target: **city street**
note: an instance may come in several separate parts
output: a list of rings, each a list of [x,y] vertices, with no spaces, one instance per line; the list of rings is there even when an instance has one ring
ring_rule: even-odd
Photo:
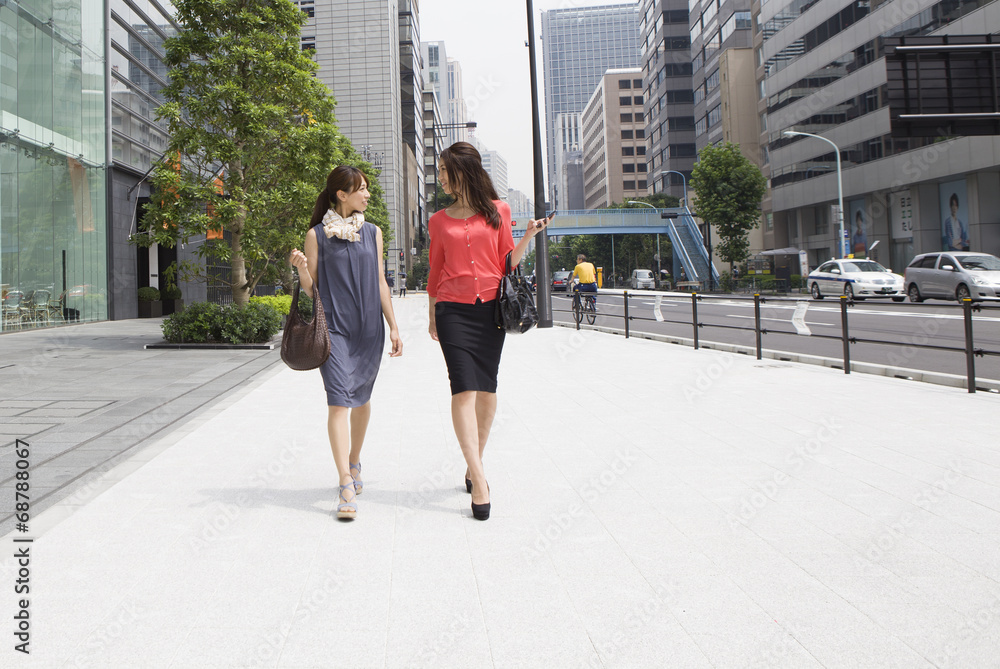
[[[915,304],[881,300],[857,302],[848,309],[849,335],[853,337],[890,342],[895,344],[858,343],[850,345],[851,362],[868,362],[887,366],[962,375],[967,371],[964,352],[915,348],[911,344],[924,344],[964,349],[964,317],[958,305],[938,301]],[[815,301],[803,295],[799,298],[767,298],[761,308],[761,326],[769,331],[762,339],[762,348],[840,359],[844,356],[841,340],[798,335],[792,323],[793,312],[800,301],[808,304],[805,322],[813,334],[841,337],[841,305],[835,300]],[[754,304],[751,296],[709,296],[698,302],[699,337],[702,342],[715,342],[755,347]],[[654,321],[655,292],[630,293],[630,330],[687,338],[693,337],[691,299],[677,296],[663,296],[660,307],[664,320],[681,323]],[[973,314],[975,348],[1000,353],[1000,305],[985,304],[981,311]],[[598,303],[598,326],[623,329],[623,298],[619,295],[601,293]],[[977,379],[1000,379],[1000,356],[985,356],[975,358]],[[553,317],[556,322],[572,323],[571,299],[561,292],[553,295]],[[712,325],[725,325],[728,329],[718,328]]]

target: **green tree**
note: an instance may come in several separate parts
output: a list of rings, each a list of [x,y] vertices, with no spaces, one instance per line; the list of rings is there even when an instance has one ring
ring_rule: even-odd
[[[137,243],[171,245],[211,231],[224,232],[225,237],[209,240],[199,248],[199,255],[229,264],[234,303],[245,306],[255,286],[263,279],[290,283],[289,250],[302,245],[314,201],[330,170],[339,163],[359,166],[369,177],[372,195],[365,217],[381,227],[388,243],[388,214],[377,179],[378,172],[365,163],[337,128],[334,115],[335,102],[327,88],[314,76],[316,65],[300,46],[300,29],[306,17],[290,0],[173,0],[181,33],[165,42],[170,81],[157,115],[168,122],[171,138],[162,161],[154,167],[155,204],[143,222],[147,233]]]
[[[432,214],[449,207],[455,201],[453,197],[445,193],[439,181],[438,183],[437,181],[435,197],[428,202],[428,208]]]
[[[759,224],[760,216],[760,204],[765,192],[766,181],[759,168],[741,154],[739,146],[729,142],[702,149],[692,172],[691,182],[696,194],[694,214],[715,227],[719,240],[714,249],[721,259],[732,264],[746,260],[749,254],[748,232]]]

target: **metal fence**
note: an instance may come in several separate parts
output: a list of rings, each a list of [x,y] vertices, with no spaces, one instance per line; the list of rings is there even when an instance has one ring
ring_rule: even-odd
[[[770,302],[798,302],[802,298],[763,297],[759,293],[747,298],[736,295],[716,295],[664,293],[657,293],[653,296],[689,297],[691,305],[690,319],[681,320],[631,315],[629,305],[630,294],[628,290],[612,292],[624,297],[624,310],[623,321],[625,338],[630,338],[632,321],[647,321],[690,325],[692,329],[693,348],[700,349],[700,329],[707,328],[753,331],[755,335],[756,356],[759,361],[763,356],[763,337],[774,335],[800,336],[797,331],[761,327],[761,305]],[[969,393],[976,393],[975,357],[1000,356],[1000,351],[989,350],[975,347],[972,314],[981,311],[981,305],[966,298],[961,305],[953,305],[957,309],[962,309],[964,317],[964,346],[950,346],[857,337],[850,335],[848,306],[854,306],[854,301],[842,295],[840,301],[841,334],[837,335],[811,334],[811,338],[838,340],[842,342],[843,369],[845,374],[851,374],[851,344],[870,344],[919,348],[963,353],[966,361],[966,386]],[[754,302],[754,327],[707,323],[698,320],[698,302],[712,299],[735,301],[744,300]],[[908,307],[916,308],[944,306],[909,303]],[[559,312],[572,313],[571,309],[552,309]],[[604,313],[605,318],[619,318]],[[650,294],[640,294],[644,298],[649,298]],[[576,330],[582,327],[577,321]]]

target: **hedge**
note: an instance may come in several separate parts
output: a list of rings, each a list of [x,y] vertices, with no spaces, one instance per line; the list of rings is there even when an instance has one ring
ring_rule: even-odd
[[[233,305],[221,306],[213,303],[195,302],[183,311],[167,317],[162,324],[164,339],[170,343],[200,343],[215,342],[233,344],[264,343],[269,341],[281,328],[281,315],[275,307],[265,303],[254,302],[243,308]]]

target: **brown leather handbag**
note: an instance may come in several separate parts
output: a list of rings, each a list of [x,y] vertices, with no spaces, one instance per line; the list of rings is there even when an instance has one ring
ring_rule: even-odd
[[[330,356],[330,341],[322,302],[314,283],[313,316],[309,322],[304,321],[299,313],[298,304],[300,286],[297,282],[282,338],[281,351],[281,359],[292,369],[302,371],[320,368]]]

